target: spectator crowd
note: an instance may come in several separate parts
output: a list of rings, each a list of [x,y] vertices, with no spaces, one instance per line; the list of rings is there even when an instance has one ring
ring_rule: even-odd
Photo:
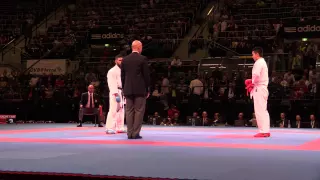
[[[61,5],[61,3],[59,0],[55,1],[18,1],[18,5],[16,1],[3,0],[5,1],[1,1],[1,5],[0,10],[1,14],[0,19],[1,23],[0,30],[0,44],[2,48],[4,46],[12,40],[18,38],[19,38],[22,34],[25,38],[26,43],[31,41],[32,34],[33,30],[33,26],[39,23],[47,16],[53,11]]]
[[[84,0],[74,4],[69,5],[64,15],[58,23],[49,25],[47,32],[44,34],[37,35],[28,40],[26,44],[26,58],[35,57],[39,58],[45,55],[55,47],[54,56],[73,56],[83,49],[87,48],[88,41],[90,40],[90,33],[96,30],[107,33],[111,29],[117,29],[117,33],[124,33],[125,37],[118,42],[111,42],[121,47],[121,50],[126,51],[130,43],[135,39],[141,40],[145,46],[144,54],[150,58],[159,57],[170,57],[173,53],[180,43],[179,39],[182,39],[188,32],[198,12],[204,9],[209,1],[205,0],[178,1],[168,0],[145,0],[140,3],[128,0],[122,1],[101,1]],[[101,52],[93,56],[102,56],[104,52]]]
[[[318,12],[318,2],[313,0],[299,1],[284,1],[268,0],[264,1],[260,0],[256,1],[245,1],[229,0],[220,5],[216,12],[208,16],[207,25],[209,33],[207,37],[200,36],[199,39],[193,39],[191,44],[190,53],[194,53],[197,49],[206,47],[210,57],[224,57],[230,53],[237,56],[250,54],[252,48],[256,46],[263,47],[264,53],[272,56],[273,60],[276,64],[276,69],[282,71],[289,69],[307,68],[311,65],[315,67],[318,54],[318,43],[312,42],[301,42],[302,38],[294,37],[299,39],[285,39],[284,24],[299,24],[300,22],[311,21],[319,19]]]
[[[155,124],[170,125],[183,125],[181,124],[213,126],[222,125],[250,126],[255,125],[255,121],[252,121],[253,115],[252,101],[247,97],[243,82],[250,77],[250,71],[238,71],[232,74],[216,69],[210,73],[197,73],[197,62],[180,61],[177,56],[172,62],[150,62],[152,84],[153,84],[151,97],[148,101],[146,123],[154,124],[151,120],[155,116],[159,116]],[[90,69],[81,69],[77,72],[73,74],[55,76],[51,74],[47,75],[19,75],[19,72],[3,73],[0,79],[1,99],[19,99],[29,105],[28,119],[49,119],[56,122],[77,121],[77,113],[79,104],[79,100],[81,93],[86,92],[86,88],[89,83],[95,85],[97,93],[101,94],[103,98],[105,112],[108,108],[108,89],[105,79],[106,71],[100,71],[98,67]],[[291,71],[284,73],[273,73],[270,77],[270,83],[269,90],[270,92],[269,103],[270,112],[273,126],[282,126],[278,118],[280,113],[289,114],[287,118],[292,119],[290,127],[295,127],[296,121],[294,116],[299,115],[302,125],[298,127],[309,127],[309,115],[317,116],[318,99],[319,95],[317,79],[317,74],[314,68],[310,66],[310,69],[306,69],[303,76],[299,77]],[[63,117],[57,117],[56,111],[63,111]],[[310,104],[305,104],[304,101],[314,101]],[[112,67],[112,62],[107,67]],[[286,121],[286,125],[288,128],[288,122]],[[3,109],[4,112],[9,109]],[[202,118],[198,115],[201,114]]]

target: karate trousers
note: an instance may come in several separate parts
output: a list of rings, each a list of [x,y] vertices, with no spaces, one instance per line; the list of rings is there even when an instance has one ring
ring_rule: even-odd
[[[106,130],[120,131],[124,131],[124,99],[122,96],[121,92],[119,92],[119,95],[121,99],[121,102],[116,102],[116,98],[114,95],[110,94],[109,97],[109,111],[107,116],[106,125]]]
[[[257,86],[252,90],[251,95],[253,97],[254,105],[254,109],[257,122],[258,130],[259,128],[259,133],[270,133],[270,117],[268,112],[267,107],[268,96],[269,94],[267,86]]]

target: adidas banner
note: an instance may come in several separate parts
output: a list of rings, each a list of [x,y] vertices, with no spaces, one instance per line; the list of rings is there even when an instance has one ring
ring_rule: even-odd
[[[124,33],[122,28],[114,27],[101,27],[99,28],[90,30],[89,40],[90,44],[114,44],[124,39]]]
[[[285,38],[295,39],[308,38],[319,38],[320,36],[319,31],[320,33],[320,21],[305,21],[297,23],[291,22],[293,23],[284,24],[284,34]]]

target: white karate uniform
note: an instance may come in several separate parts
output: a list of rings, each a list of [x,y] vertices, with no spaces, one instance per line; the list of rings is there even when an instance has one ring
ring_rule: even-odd
[[[258,129],[259,129],[259,133],[270,133],[270,117],[267,108],[268,94],[269,96],[268,87],[269,78],[268,75],[268,68],[266,62],[263,58],[259,58],[254,64],[252,71],[252,83],[254,86],[253,90],[251,92],[251,97],[253,97],[254,103],[254,109],[256,117]]]
[[[120,131],[124,131],[124,97],[123,99],[121,88],[122,88],[121,79],[121,70],[119,66],[116,65],[108,71],[107,75],[107,79],[109,90],[110,90],[109,95],[109,111],[107,116],[106,127],[107,130]],[[121,101],[120,103],[116,102],[116,97],[117,96],[113,95],[117,93],[120,97]]]

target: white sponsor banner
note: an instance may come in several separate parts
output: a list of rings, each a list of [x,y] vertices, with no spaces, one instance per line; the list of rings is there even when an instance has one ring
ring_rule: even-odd
[[[31,67],[30,70],[30,74],[34,74],[38,75],[49,74],[58,75],[65,74],[67,70],[67,63],[66,59],[43,59],[38,62],[37,61],[39,60],[28,60],[27,63],[27,68]],[[33,65],[35,66],[32,66]]]

